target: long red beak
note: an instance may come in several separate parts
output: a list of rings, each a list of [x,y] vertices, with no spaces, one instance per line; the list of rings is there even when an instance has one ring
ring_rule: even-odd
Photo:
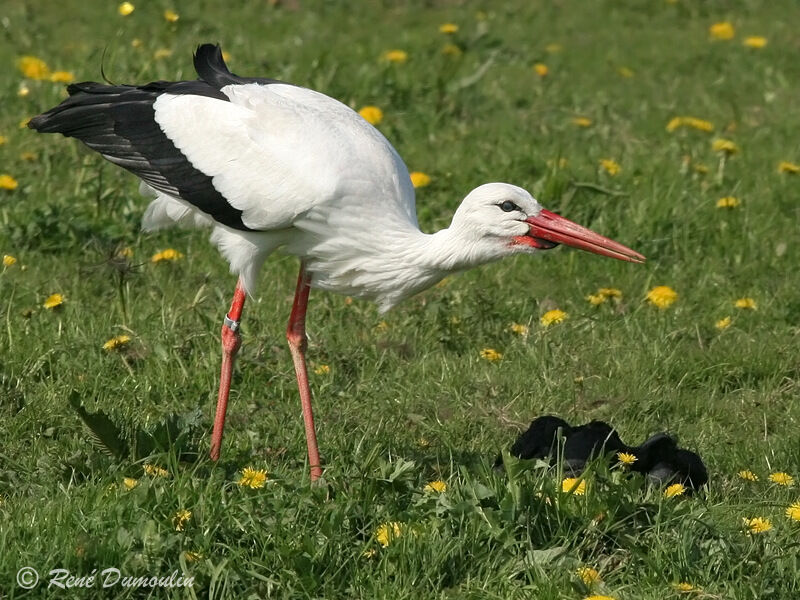
[[[561,216],[550,211],[542,209],[539,214],[526,220],[530,227],[528,235],[516,239],[521,243],[544,249],[551,248],[558,244],[563,244],[591,252],[597,254],[631,262],[642,263],[647,259],[641,254],[617,242],[596,233]]]

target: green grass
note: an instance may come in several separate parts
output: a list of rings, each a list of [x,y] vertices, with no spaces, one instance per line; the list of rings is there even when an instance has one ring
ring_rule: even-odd
[[[233,598],[498,598],[577,599],[591,595],[574,574],[581,564],[598,568],[605,583],[595,591],[622,600],[677,597],[673,582],[692,582],[706,598],[796,598],[800,525],[783,516],[799,492],[769,483],[768,473],[783,470],[800,479],[798,196],[800,177],[777,173],[780,160],[800,162],[798,15],[794,1],[549,2],[308,3],[296,11],[259,2],[141,2],[127,19],[109,2],[10,2],[1,8],[1,170],[19,181],[17,190],[0,192],[0,252],[19,259],[0,274],[0,597],[44,597],[43,585],[28,593],[14,583],[19,567],[64,568],[79,576],[111,566],[133,576],[170,574],[176,568],[196,577],[194,592],[159,590],[153,596]],[[223,452],[218,466],[205,459],[218,379],[219,328],[236,282],[202,231],[142,235],[137,228],[146,203],[136,192],[137,181],[72,141],[20,129],[18,122],[58,103],[63,85],[23,79],[13,63],[20,55],[33,54],[83,80],[99,80],[101,61],[112,82],[192,78],[191,51],[203,41],[220,41],[237,73],[275,77],[317,89],[354,106],[377,105],[386,113],[381,128],[412,169],[430,173],[433,184],[418,191],[418,212],[425,231],[446,226],[460,199],[474,186],[499,179],[527,187],[546,206],[643,252],[650,260],[640,267],[565,249],[498,263],[453,278],[381,317],[373,305],[312,292],[309,361],[331,373],[311,376],[327,485],[310,486],[294,373],[284,337],[297,261],[276,255],[266,264],[257,296],[247,305]],[[632,444],[665,429],[706,459],[711,478],[707,496],[664,500],[661,491],[596,467],[583,498],[560,494],[559,472],[517,463],[508,476],[491,471],[492,460],[532,418],[547,412],[577,422],[605,418]],[[69,400],[71,393],[130,432],[200,408],[201,460],[179,463],[172,448],[145,459],[170,471],[169,479],[142,475],[142,461],[110,459],[93,447]],[[671,285],[680,300],[662,312],[642,300],[653,285]],[[250,465],[269,471],[268,485],[255,491],[235,485],[242,468]],[[664,129],[676,114],[709,119],[716,132]],[[622,303],[591,307],[584,296],[609,285],[624,291]],[[373,535],[382,522],[404,522],[403,535],[383,549]],[[714,137],[732,138],[742,150],[723,164],[710,147]],[[774,530],[753,537],[742,532],[742,517],[768,516]],[[707,27],[727,19],[737,27],[735,40],[710,42]],[[566,322],[544,329],[538,317],[555,306],[570,313]],[[133,339],[121,353],[101,350],[105,340],[124,332]],[[151,264],[151,255],[170,246],[186,255],[177,262]],[[408,51],[407,64],[386,65],[379,56],[394,47]],[[135,252],[123,274],[108,261],[124,246]],[[43,310],[43,300],[56,291],[67,299],[60,310]],[[618,161],[623,170],[612,178],[597,166],[604,157]],[[173,516],[183,508],[193,512],[183,531],[175,531]],[[742,201],[737,209],[718,210],[716,200],[732,194]],[[751,33],[769,38],[761,51],[741,45]],[[758,483],[741,482],[735,473],[747,467],[761,476]],[[443,495],[422,492],[427,481],[447,481]],[[733,308],[740,296],[757,300],[756,312]],[[451,41],[437,29],[444,21],[461,26]],[[462,47],[460,58],[440,54],[448,40]],[[487,346],[504,354],[493,364],[478,355]],[[531,326],[527,338],[509,332],[512,321]],[[168,7],[182,15],[173,26],[161,17]],[[543,80],[531,68],[538,61],[551,69]],[[139,597],[143,594],[116,588],[107,596]],[[734,319],[725,332],[713,327],[725,315]],[[587,129],[571,123],[576,115],[593,120]],[[139,486],[127,492],[123,477],[139,478]],[[174,51],[168,58],[152,57],[160,47]],[[203,556],[187,563],[186,550]],[[563,156],[565,168],[547,165]]]

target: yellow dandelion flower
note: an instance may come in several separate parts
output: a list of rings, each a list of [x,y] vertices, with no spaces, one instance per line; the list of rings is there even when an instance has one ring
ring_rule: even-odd
[[[36,153],[28,151],[27,151],[20,153],[20,159],[24,161],[31,162],[35,161],[38,159],[38,155]]]
[[[384,547],[388,547],[393,540],[402,536],[405,525],[399,522],[389,522],[381,524],[376,530],[374,534],[377,541]]]
[[[610,596],[604,595],[592,595],[585,598],[583,599],[586,600],[615,600],[615,598]]]
[[[172,523],[176,531],[183,531],[187,523],[192,515],[192,511],[185,509],[181,509],[173,516]]]
[[[563,51],[563,47],[561,44],[557,43],[550,43],[545,46],[545,50],[547,53],[554,54],[559,53]]]
[[[663,494],[664,498],[671,498],[682,495],[686,492],[686,487],[680,483],[676,483],[669,486],[664,490]]]
[[[439,32],[445,34],[454,34],[458,32],[459,26],[455,24],[451,23],[445,23],[439,26]]]
[[[32,117],[28,117],[23,119],[19,122],[19,128],[22,129],[27,128],[29,123]]]
[[[737,208],[740,204],[740,200],[735,197],[731,196],[727,196],[719,199],[716,203],[716,208]]]
[[[331,370],[329,365],[325,364],[321,364],[314,368],[314,373],[317,375],[324,375],[329,374]]]
[[[134,250],[130,247],[125,246],[127,247],[122,248],[117,254],[118,257],[131,259],[134,255]]]
[[[634,77],[635,74],[633,70],[628,67],[624,66],[622,66],[617,69],[618,74],[623,77],[626,78],[630,78]]]
[[[549,72],[547,65],[543,63],[535,63],[533,67],[534,71],[541,77],[547,76]]]
[[[512,323],[509,327],[510,331],[516,334],[524,337],[528,335],[529,331],[528,326],[523,324],[517,323]]]
[[[585,495],[587,487],[586,480],[580,480],[577,478],[573,478],[563,478],[561,487],[563,493],[572,493],[581,496]]]
[[[358,111],[359,115],[372,125],[378,125],[383,119],[383,112],[380,108],[376,106],[369,105],[363,107]]]
[[[794,481],[793,477],[788,474],[784,472],[774,472],[769,475],[769,478],[772,482],[782,486],[788,487],[792,486]]]
[[[239,480],[238,480],[237,484],[242,487],[248,487],[252,489],[258,489],[264,487],[267,477],[266,471],[261,469],[255,469],[251,467],[245,467],[243,470]]]
[[[8,140],[6,136],[0,135],[0,146],[4,145]]]
[[[442,493],[447,490],[447,484],[443,481],[438,480],[428,483],[422,490],[426,492],[431,492]]]
[[[666,126],[666,130],[670,132],[674,131],[679,128],[686,127],[706,132],[712,132],[714,129],[714,125],[710,121],[688,116],[679,116],[671,119]]]
[[[708,173],[709,172],[709,168],[705,164],[699,163],[697,163],[693,165],[693,170],[697,173],[703,175]]]
[[[449,43],[443,46],[441,51],[443,55],[454,57],[461,56],[463,52],[461,48],[455,44]]]
[[[743,44],[749,48],[758,49],[764,48],[767,44],[767,38],[762,36],[749,36],[744,39]]]
[[[116,350],[130,342],[131,339],[130,336],[122,334],[111,338],[103,344],[102,348],[107,351]]]
[[[580,567],[576,570],[576,574],[578,577],[585,585],[590,586],[601,582],[602,578],[597,570],[591,567],[585,566]]]
[[[568,318],[568,313],[559,309],[554,309],[546,312],[541,316],[540,320],[540,324],[545,327],[548,327],[554,324],[560,323]]]
[[[410,173],[410,177],[414,188],[419,188],[428,186],[431,182],[431,177],[425,173],[415,171]]]
[[[755,517],[751,518],[743,518],[743,523],[749,534],[758,534],[770,531],[773,527],[770,520],[768,518],[760,517]]]
[[[678,300],[678,294],[671,288],[667,286],[657,286],[648,291],[646,296],[646,300],[655,306],[661,309],[666,309]]]
[[[709,28],[709,34],[713,39],[722,40],[731,40],[735,35],[735,30],[733,26],[730,22],[719,22],[711,25]]]
[[[18,182],[15,178],[10,175],[6,174],[0,174],[0,189],[12,191],[18,187]]]
[[[422,448],[425,448],[430,447],[431,444],[429,440],[423,437],[422,437],[417,440],[417,444]]]
[[[17,259],[14,256],[10,255],[3,255],[3,257],[2,262],[4,267],[10,267],[17,263]]]
[[[480,357],[490,362],[497,362],[503,358],[503,354],[494,349],[490,348],[485,348],[480,351]]]
[[[692,584],[687,582],[678,582],[671,585],[676,591],[684,593],[689,592],[700,591],[700,589]]]
[[[790,519],[796,521],[800,521],[800,502],[795,502],[785,509],[785,516]]]
[[[30,90],[26,84],[22,82],[19,86],[17,93],[17,96],[22,98],[26,97],[30,94]]]
[[[715,322],[715,328],[719,330],[724,330],[731,326],[732,320],[730,316],[725,317]]]
[[[574,125],[581,127],[588,128],[593,124],[592,120],[586,117],[575,117],[571,120]]]
[[[150,464],[144,464],[143,469],[146,474],[152,477],[160,477],[164,478],[169,477],[169,472],[165,469],[159,466]]]
[[[164,261],[177,261],[185,256],[180,252],[174,249],[167,249],[157,253],[151,257],[151,262],[156,263]]]
[[[49,78],[51,82],[60,83],[71,83],[75,78],[73,73],[69,71],[56,71],[51,74]]]
[[[54,309],[60,306],[65,302],[65,298],[60,293],[54,293],[47,298],[43,304],[44,309]]]
[[[185,551],[184,556],[187,562],[197,562],[203,558],[203,554],[195,551]]]
[[[614,288],[599,288],[598,293],[606,297],[616,299],[621,299],[623,295],[621,290]]]
[[[178,21],[180,17],[178,13],[173,10],[168,9],[164,11],[163,16],[167,22],[174,23]]]
[[[122,16],[128,16],[135,11],[135,7],[132,3],[128,2],[122,2],[118,7],[118,13]]]
[[[34,56],[26,55],[18,59],[17,64],[18,68],[25,78],[41,80],[47,79],[50,75],[50,71],[48,66],[44,60]]]
[[[744,480],[748,481],[755,482],[759,480],[758,476],[753,472],[749,470],[742,470],[737,473],[738,477]]]
[[[621,166],[617,162],[612,159],[600,159],[600,165],[609,175],[614,176],[618,174],[621,170]]]
[[[618,452],[617,457],[620,463],[624,465],[629,466],[638,460],[638,459],[634,454],[630,453],[622,452]]]
[[[394,63],[401,64],[406,62],[408,58],[408,52],[401,50],[391,50],[383,53],[383,59],[389,62]]]
[[[739,148],[733,141],[726,139],[722,138],[718,138],[712,141],[712,151],[720,153],[724,153],[728,155],[732,155],[739,152]]]
[[[778,166],[778,172],[788,174],[800,174],[800,164],[796,164],[791,162],[785,161],[781,161]]]
[[[139,48],[143,46],[143,42],[142,40],[138,38],[134,38],[131,42],[131,46],[134,48]]]
[[[600,294],[590,294],[586,296],[586,300],[590,302],[594,306],[596,306],[605,303],[607,299],[606,297]]]
[[[374,327],[375,331],[379,333],[383,333],[387,332],[390,328],[389,324],[384,320],[380,322]]]
[[[734,307],[741,309],[757,310],[757,305],[756,301],[752,298],[746,297],[737,299],[734,303]]]
[[[127,490],[131,490],[135,488],[139,483],[138,479],[127,477],[126,476],[123,480],[123,484],[124,486]]]
[[[170,57],[174,52],[170,49],[164,48],[160,48],[155,51],[153,55],[154,59],[158,60]]]

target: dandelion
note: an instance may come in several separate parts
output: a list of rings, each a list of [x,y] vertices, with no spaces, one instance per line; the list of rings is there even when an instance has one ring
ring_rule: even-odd
[[[384,53],[383,59],[389,62],[394,63],[401,64],[406,62],[408,58],[408,53],[402,50],[391,50]]]
[[[49,78],[51,82],[58,83],[71,83],[75,78],[73,73],[69,71],[56,71],[51,74]]]
[[[30,90],[26,84],[22,82],[19,86],[17,93],[18,97],[22,98],[26,97],[30,94]]]
[[[550,43],[545,46],[545,50],[547,53],[554,54],[559,53],[563,51],[563,47],[561,44],[557,43]]]
[[[388,547],[393,540],[402,536],[404,527],[404,524],[399,522],[389,522],[381,524],[376,530],[374,534],[376,539],[381,545],[383,548]]]
[[[423,489],[423,491],[428,492],[432,492],[441,493],[445,492],[447,488],[447,484],[444,481],[438,480],[428,483]]]
[[[18,125],[20,129],[24,129],[27,128],[29,123],[31,119],[31,117],[26,117],[20,121]]]
[[[168,9],[164,11],[163,16],[166,21],[170,23],[174,23],[178,21],[180,17],[178,13],[173,10]]]
[[[439,31],[440,33],[449,35],[457,33],[459,29],[458,25],[451,23],[445,23],[439,26]]]
[[[61,293],[54,293],[47,298],[43,304],[44,309],[55,309],[59,307],[63,304],[65,300]]]
[[[50,75],[50,71],[48,66],[44,60],[34,56],[26,55],[18,59],[17,64],[18,68],[25,78],[41,80],[47,79]]]
[[[463,52],[461,48],[455,44],[449,43],[442,47],[442,54],[447,56],[456,57],[460,56]]]
[[[773,527],[769,519],[762,517],[755,517],[751,518],[743,518],[743,523],[749,534],[758,534],[770,531]]]
[[[671,288],[667,286],[656,286],[649,291],[646,296],[646,300],[655,306],[661,309],[665,309],[672,305],[678,298],[678,294]]]
[[[618,74],[623,77],[626,78],[630,78],[634,77],[635,74],[633,70],[628,67],[624,66],[622,66],[617,69]]]
[[[737,208],[740,204],[740,200],[735,197],[731,196],[727,196],[719,199],[716,203],[716,208]]]
[[[593,124],[592,120],[586,117],[572,117],[572,123],[577,126],[587,128]]]
[[[547,76],[549,72],[547,65],[543,63],[536,63],[533,67],[534,71],[541,77]]]
[[[128,16],[135,11],[135,7],[132,3],[128,2],[122,2],[118,7],[118,13],[122,16]]]
[[[788,487],[792,486],[794,481],[792,476],[784,472],[774,472],[769,475],[769,478],[772,482],[782,486]]]
[[[264,487],[267,477],[266,471],[261,469],[255,469],[251,467],[245,467],[243,470],[240,478],[237,483],[240,487],[248,487],[252,489],[258,489]]]
[[[580,480],[577,478],[564,478],[562,482],[562,493],[573,493],[576,495],[582,496],[585,495],[587,485],[585,480]]]
[[[540,324],[545,327],[548,327],[554,324],[557,324],[562,322],[568,318],[568,313],[559,309],[554,309],[544,313],[540,319]]]
[[[724,153],[727,155],[731,155],[735,154],[739,152],[739,148],[733,141],[726,139],[722,138],[718,138],[712,141],[712,151],[720,153]]]
[[[590,294],[585,297],[593,306],[596,306],[602,304],[606,301],[606,297],[599,294]]]
[[[630,453],[622,452],[618,452],[617,457],[620,463],[624,465],[629,466],[638,460],[638,459],[634,454]]]
[[[154,477],[160,477],[164,478],[169,477],[169,472],[165,469],[156,465],[148,464],[144,464],[143,467],[144,472],[149,476]]]
[[[116,350],[125,345],[129,343],[131,339],[129,335],[122,335],[114,336],[104,343],[102,347],[104,350],[109,351]]]
[[[194,551],[185,551],[184,556],[187,562],[196,562],[202,559],[204,557],[201,553]]]
[[[601,582],[602,579],[598,571],[592,567],[584,566],[585,567],[580,567],[576,570],[576,574],[578,577],[585,585],[590,586]]]
[[[230,62],[232,58],[232,55],[228,52],[223,50],[222,53],[222,57],[224,62]]]
[[[160,48],[155,51],[153,55],[154,59],[158,60],[170,57],[173,52],[171,49],[164,48]]]
[[[383,112],[380,108],[376,106],[369,105],[363,107],[358,111],[360,116],[373,126],[379,124],[383,119]]]
[[[693,165],[693,170],[697,173],[702,175],[707,174],[709,171],[709,167],[701,163],[695,163],[697,164]]]
[[[593,305],[599,305],[605,303],[607,299],[611,298],[617,301],[621,300],[622,296],[621,290],[614,288],[600,288],[596,294],[590,294],[585,298]]]
[[[375,326],[375,331],[379,333],[383,333],[387,332],[390,328],[389,324],[384,320],[380,322]]]
[[[692,584],[687,582],[679,582],[672,585],[674,590],[684,593],[696,591],[700,591],[700,589]]]
[[[664,498],[671,498],[682,495],[686,492],[686,487],[680,483],[676,483],[669,486],[664,490],[663,494]]]
[[[621,170],[621,166],[617,162],[612,159],[600,159],[600,165],[609,175],[614,176],[618,174]]]
[[[524,337],[528,335],[529,329],[527,325],[516,323],[512,323],[509,327],[510,331],[516,334]]]
[[[742,470],[737,473],[737,476],[741,479],[746,481],[755,482],[759,480],[758,476],[753,472],[749,470]]]
[[[117,257],[130,259],[134,256],[134,252],[132,248],[127,246],[123,248],[117,253]]]
[[[134,38],[131,42],[131,46],[134,48],[139,48],[143,46],[143,44],[142,40],[138,38]]]
[[[184,256],[181,252],[173,249],[167,249],[154,254],[151,258],[151,262],[156,263],[164,261],[176,261],[180,259]]]
[[[17,263],[17,259],[14,256],[10,255],[3,255],[2,263],[4,267],[10,267]]]
[[[503,358],[503,354],[494,349],[490,348],[485,348],[480,351],[480,357],[490,362],[497,362]]]
[[[584,600],[616,600],[613,597],[604,595],[593,595],[585,598]]]
[[[714,125],[710,121],[688,116],[679,116],[671,119],[667,124],[666,129],[668,132],[672,132],[680,128],[686,127],[706,132],[712,132],[714,129]]]
[[[730,22],[719,22],[709,26],[709,34],[713,39],[722,40],[731,40],[735,35],[735,30],[733,26]]]
[[[431,182],[431,177],[424,172],[414,172],[410,173],[411,182],[414,188],[419,188],[428,186]]]
[[[731,326],[732,320],[730,316],[727,316],[715,322],[715,328],[721,331],[726,329]]]
[[[785,509],[785,516],[791,520],[796,521],[800,521],[800,502],[795,502]]]
[[[426,448],[430,447],[431,444],[429,440],[423,437],[420,437],[417,441],[418,446],[422,448]]]
[[[124,486],[127,490],[131,490],[135,488],[139,483],[138,479],[127,477],[126,476],[123,480],[123,484]]]
[[[182,509],[177,511],[172,520],[172,523],[176,531],[183,531],[186,524],[192,516],[192,512],[186,509]]]
[[[0,146],[4,145],[7,141],[8,141],[6,136],[0,135]]]
[[[330,366],[326,364],[320,364],[322,365],[318,365],[314,370],[315,375],[326,375],[330,373]]]
[[[27,151],[20,153],[20,159],[28,162],[32,162],[37,160],[38,159],[38,155],[36,153],[28,151]]]
[[[10,175],[6,174],[0,174],[0,189],[12,191],[18,187],[18,182],[15,178]]]
[[[800,174],[800,165],[791,162],[785,161],[781,161],[778,166],[778,172],[788,174]]]
[[[743,44],[749,48],[758,49],[764,48],[767,44],[767,38],[762,36],[749,36],[744,39]]]
[[[746,297],[737,299],[734,303],[734,307],[741,309],[753,310],[757,310],[757,305],[756,301],[752,298]]]

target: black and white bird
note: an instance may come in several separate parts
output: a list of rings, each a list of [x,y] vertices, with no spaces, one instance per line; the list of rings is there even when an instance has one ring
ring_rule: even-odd
[[[245,298],[255,290],[259,271],[266,258],[279,247],[300,259],[300,272],[287,334],[297,376],[304,418],[312,480],[321,474],[305,361],[305,315],[310,287],[376,301],[382,311],[431,286],[449,274],[511,256],[565,244],[621,260],[642,263],[643,255],[542,208],[525,189],[504,183],[488,183],[471,191],[454,214],[450,227],[429,235],[420,231],[416,217],[414,189],[404,162],[383,135],[347,106],[319,92],[271,79],[240,77],[227,70],[219,45],[203,44],[193,58],[198,80],[173,82],[159,81],[140,86],[79,83],[68,86],[69,99],[31,120],[29,126],[37,131],[74,137],[141,179],[140,191],[152,198],[143,218],[143,229],[153,231],[178,224],[211,228],[211,238],[238,277],[233,303],[222,328],[223,366],[211,450],[213,460],[219,456],[234,358],[240,344],[239,323]]]

